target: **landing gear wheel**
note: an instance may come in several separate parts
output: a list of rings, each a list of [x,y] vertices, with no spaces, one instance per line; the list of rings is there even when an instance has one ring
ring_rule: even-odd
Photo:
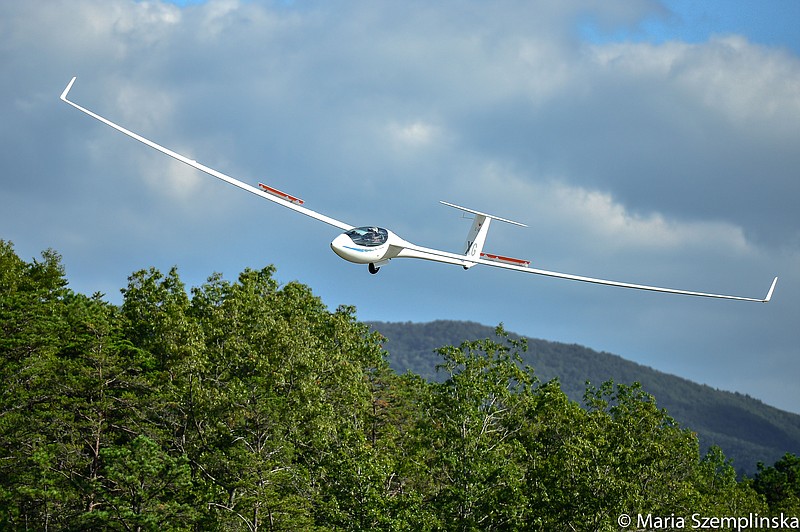
[[[373,264],[375,263],[369,263],[368,268],[370,273],[374,275],[375,274],[377,274],[380,269],[380,267],[377,267]]]

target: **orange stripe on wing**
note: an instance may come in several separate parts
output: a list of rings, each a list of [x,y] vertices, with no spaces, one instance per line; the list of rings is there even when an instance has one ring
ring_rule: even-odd
[[[258,183],[259,187],[263,189],[266,192],[291,202],[295,204],[301,205],[305,202],[303,200],[262,183]]]
[[[481,253],[481,258],[492,261],[501,262],[518,266],[526,267],[530,267],[530,261],[508,257],[503,256],[494,254],[486,253]]]

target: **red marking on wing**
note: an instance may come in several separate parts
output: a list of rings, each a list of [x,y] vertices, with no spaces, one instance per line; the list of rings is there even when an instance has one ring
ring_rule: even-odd
[[[492,261],[500,262],[514,265],[524,267],[530,267],[530,261],[493,254],[487,253],[481,253],[481,258]]]
[[[259,183],[258,186],[268,193],[286,200],[299,205],[301,205],[305,202],[303,200],[262,183]]]

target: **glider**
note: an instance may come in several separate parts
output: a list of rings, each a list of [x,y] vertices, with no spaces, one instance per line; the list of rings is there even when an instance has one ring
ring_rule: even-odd
[[[338,228],[344,231],[331,242],[331,248],[338,256],[350,262],[368,265],[369,273],[376,274],[380,268],[396,258],[415,258],[456,265],[468,269],[476,265],[486,265],[514,271],[577,281],[634,289],[702,297],[745,301],[766,302],[770,301],[777,282],[777,276],[772,282],[767,294],[763,299],[666,288],[601,279],[532,268],[529,261],[484,252],[483,248],[491,222],[496,221],[524,227],[524,224],[443,201],[442,204],[458,209],[474,216],[462,253],[454,253],[420,246],[407,241],[387,229],[375,226],[354,226],[307,208],[301,199],[262,183],[257,188],[210,168],[147,139],[69,100],[68,95],[77,78],[73,77],[61,94],[60,99],[75,108],[126,135],[173,158],[223,181],[277,204]]]

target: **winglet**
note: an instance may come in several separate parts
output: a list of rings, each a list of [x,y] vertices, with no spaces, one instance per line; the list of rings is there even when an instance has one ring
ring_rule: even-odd
[[[66,87],[62,93],[60,97],[61,100],[66,102],[67,100],[67,95],[70,90],[71,90],[72,86],[76,80],[76,77],[73,77]]]
[[[766,303],[770,301],[776,286],[777,280],[778,282],[778,277],[776,276],[773,281],[767,295],[763,301],[765,303]]]

